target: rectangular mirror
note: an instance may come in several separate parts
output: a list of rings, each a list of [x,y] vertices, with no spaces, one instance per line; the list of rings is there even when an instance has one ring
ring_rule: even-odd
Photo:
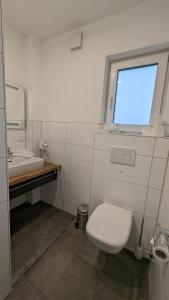
[[[6,86],[6,102],[7,122],[7,128],[10,129],[24,129],[25,127],[25,116],[26,118],[25,111],[25,92],[24,88],[15,84],[7,83]]]

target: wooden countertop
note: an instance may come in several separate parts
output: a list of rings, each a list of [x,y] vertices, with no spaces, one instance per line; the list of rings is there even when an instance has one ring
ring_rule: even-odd
[[[53,171],[57,171],[61,169],[61,166],[56,164],[51,163],[47,161],[44,162],[44,167],[42,168],[37,169],[29,171],[21,175],[20,175],[9,177],[9,187],[11,187],[15,185],[29,180],[34,178],[48,173]]]

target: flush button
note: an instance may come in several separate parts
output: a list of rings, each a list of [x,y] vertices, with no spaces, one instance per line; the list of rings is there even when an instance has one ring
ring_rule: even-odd
[[[110,153],[110,162],[124,165],[135,166],[136,154],[136,149],[121,148],[113,147],[112,146]]]

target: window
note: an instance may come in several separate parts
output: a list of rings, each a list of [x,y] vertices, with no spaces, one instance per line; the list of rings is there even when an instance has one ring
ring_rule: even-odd
[[[116,89],[115,106],[113,118],[113,123],[118,124],[127,124],[136,125],[134,124],[148,125],[150,118],[151,114],[151,110],[155,86],[157,71],[157,64],[153,65],[133,68],[120,70],[118,72],[116,85]]]
[[[128,60],[124,60],[120,62],[111,63],[111,67],[109,81],[109,86],[107,103],[105,121],[108,123],[118,124],[123,126],[128,125],[136,126],[140,125],[142,126],[150,124],[152,116],[161,112],[162,100],[168,61],[168,52],[144,56]]]

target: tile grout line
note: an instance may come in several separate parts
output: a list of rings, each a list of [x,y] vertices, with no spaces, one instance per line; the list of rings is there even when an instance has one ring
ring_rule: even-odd
[[[93,172],[92,175],[94,175],[104,178],[109,179],[115,181],[128,183],[129,184],[138,186],[146,189],[148,188],[148,185],[143,185],[133,182],[124,180],[111,177],[103,175]],[[149,186],[149,188],[156,190],[158,190],[158,191],[162,189],[159,189]]]

